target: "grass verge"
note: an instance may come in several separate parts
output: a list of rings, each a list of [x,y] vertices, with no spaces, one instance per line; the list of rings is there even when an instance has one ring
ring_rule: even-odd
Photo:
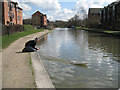
[[[31,54],[29,52],[29,65],[32,72],[33,80],[34,78],[33,86],[36,87],[37,87],[35,80],[34,71],[32,64],[31,58]]]
[[[34,29],[34,27],[30,25],[24,25],[24,27],[25,31],[12,34],[8,37],[7,35],[3,36],[2,37],[2,47],[3,49],[6,48],[13,42],[21,37],[29,35],[35,33],[43,31],[43,30],[38,29]]]
[[[91,31],[99,32],[108,34],[119,35],[120,37],[120,31],[119,30],[117,31],[111,30],[99,29],[95,28],[91,28],[79,27],[74,28],[76,29],[80,29],[84,30]]]

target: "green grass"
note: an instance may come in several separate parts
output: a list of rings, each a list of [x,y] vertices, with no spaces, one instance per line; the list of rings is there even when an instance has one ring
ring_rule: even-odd
[[[120,33],[120,31],[103,31],[106,33]]]
[[[33,86],[36,87],[37,87],[35,80],[35,78],[34,74],[35,76],[34,71],[32,64],[31,55],[29,52],[29,66],[32,72],[33,80],[34,78]]]
[[[101,32],[111,34],[120,35],[120,31],[116,31],[112,30],[114,31],[103,29],[91,28],[80,27],[76,27],[76,29],[81,29],[91,31]]]
[[[76,27],[76,29],[80,29],[92,31],[105,31],[102,29],[92,28],[80,27]]]
[[[35,33],[43,31],[44,30],[34,29],[34,27],[30,25],[24,25],[24,27],[25,31],[12,34],[10,34],[9,38],[7,35],[3,36],[2,37],[2,47],[3,49],[8,47],[10,44],[21,37],[29,35]]]

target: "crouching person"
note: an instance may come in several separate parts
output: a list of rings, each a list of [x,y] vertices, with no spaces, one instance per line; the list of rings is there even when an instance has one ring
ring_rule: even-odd
[[[40,42],[39,41],[38,37],[37,39],[36,37],[35,40],[31,40],[25,43],[25,48],[21,51],[24,52],[33,52],[38,50],[40,49],[36,47],[36,43]]]

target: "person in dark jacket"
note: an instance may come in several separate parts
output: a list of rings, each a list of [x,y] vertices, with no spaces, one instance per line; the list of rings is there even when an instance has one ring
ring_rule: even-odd
[[[25,48],[21,51],[24,52],[33,52],[38,50],[40,49],[36,47],[36,43],[40,40],[37,38],[34,39],[36,40],[31,40],[25,43]]]

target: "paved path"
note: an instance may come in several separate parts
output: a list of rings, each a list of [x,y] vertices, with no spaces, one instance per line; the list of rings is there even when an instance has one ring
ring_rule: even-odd
[[[2,58],[3,56],[2,61],[2,88],[34,88],[34,84],[33,86],[34,81],[34,77],[32,76],[32,72],[29,65],[29,53],[17,53],[15,52],[20,52],[24,47],[25,42],[29,40],[34,39],[36,37],[38,37],[48,32],[46,31],[42,32],[41,32],[34,34],[23,37],[17,40],[13,43],[7,48],[2,51]]]

